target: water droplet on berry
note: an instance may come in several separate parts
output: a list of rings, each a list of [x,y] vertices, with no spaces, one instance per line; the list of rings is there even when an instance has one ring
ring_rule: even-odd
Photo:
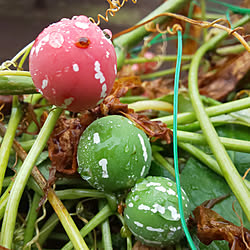
[[[89,46],[90,42],[90,40],[86,37],[80,37],[76,43],[75,42],[76,47],[81,48],[87,48]]]

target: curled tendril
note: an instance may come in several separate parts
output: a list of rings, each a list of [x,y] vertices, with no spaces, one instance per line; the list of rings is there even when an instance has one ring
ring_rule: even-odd
[[[212,27],[224,30],[225,31],[230,35],[232,35],[238,39],[248,52],[250,52],[250,48],[249,44],[245,41],[244,37],[248,37],[248,35],[243,37],[243,36],[236,31],[245,29],[243,27],[239,27],[232,30],[231,27],[230,23],[225,19],[220,18],[212,22],[196,20],[178,14],[167,12],[164,13],[160,14],[146,21],[132,27],[116,34],[113,36],[113,40],[114,39],[120,36],[147,24],[151,22],[159,17],[166,16],[175,18],[189,23],[195,25],[199,26],[203,28],[207,28]],[[229,27],[227,27],[217,23],[220,22],[223,21],[227,23]],[[152,29],[152,24],[148,26]]]
[[[161,29],[159,23],[155,24],[152,22],[145,24],[145,29],[149,32],[157,32],[163,34],[168,33],[172,35],[176,34],[178,30],[181,30],[182,32],[182,28],[181,25],[177,24],[174,24],[172,27],[172,28],[168,26],[167,28],[163,30]]]
[[[4,62],[0,65],[0,70],[5,70],[5,69],[9,70],[11,66],[15,66],[13,67],[17,68],[17,63],[10,60],[8,60]]]
[[[97,23],[92,17],[88,18],[94,23],[97,25],[99,25],[102,19],[107,22],[109,21],[109,15],[113,17],[114,15],[115,17],[116,12],[118,12],[124,5],[128,0],[122,0],[122,2],[119,0],[107,0],[109,7],[106,11],[104,16],[100,14],[98,14],[97,19]],[[131,0],[135,5],[137,2],[137,0]]]
[[[0,121],[1,123],[4,119],[4,115],[1,111],[0,113]],[[5,104],[2,104],[0,107],[0,111],[4,108]]]

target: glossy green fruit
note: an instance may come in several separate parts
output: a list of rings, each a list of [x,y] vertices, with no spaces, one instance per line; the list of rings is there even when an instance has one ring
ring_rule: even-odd
[[[93,122],[83,133],[79,142],[77,155],[78,165],[78,171],[82,177],[84,179],[90,183],[95,188],[109,192],[115,192],[130,188],[132,187],[139,178],[145,177],[149,170],[151,162],[151,147],[148,138],[144,132],[136,127],[129,119],[121,116],[115,115],[104,117]]]
[[[156,177],[148,176],[147,178],[138,181],[135,186],[128,195],[126,201],[126,207],[124,211],[125,222],[135,237],[146,245],[159,246],[165,246],[173,244],[179,241],[184,234],[182,229],[179,211],[178,208],[178,199],[176,185],[172,180],[164,177]],[[185,219],[187,219],[190,213],[188,197],[182,189],[182,196]]]

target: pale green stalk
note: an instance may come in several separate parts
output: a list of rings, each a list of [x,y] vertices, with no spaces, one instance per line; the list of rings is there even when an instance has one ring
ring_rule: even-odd
[[[2,186],[7,166],[13,142],[17,128],[22,116],[22,112],[18,101],[18,97],[17,96],[13,96],[12,109],[11,115],[6,132],[1,145],[0,152],[0,193],[1,195]]]
[[[189,93],[194,110],[204,135],[219,165],[225,179],[238,200],[249,221],[250,221],[250,193],[247,187],[244,183],[242,179],[222,144],[219,139],[215,129],[212,124],[208,116],[201,100],[198,88],[198,73],[200,62],[207,51],[214,49],[215,46],[228,35],[226,32],[222,32],[210,40],[202,45],[195,54],[191,62],[189,73]],[[235,25],[237,26],[242,25],[250,20],[250,16],[245,16]]]
[[[2,226],[1,235],[1,245],[8,248],[11,248],[15,226],[16,218],[18,210],[19,203],[23,193],[25,187],[33,167],[35,164],[38,157],[42,151],[46,144],[59,116],[63,110],[59,108],[56,108],[51,111],[34,144],[26,158],[23,163],[22,167],[18,173],[11,191],[6,208],[6,209]]]

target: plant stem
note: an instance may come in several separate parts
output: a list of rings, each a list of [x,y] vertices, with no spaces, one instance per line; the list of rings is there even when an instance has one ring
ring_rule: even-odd
[[[124,62],[125,56],[127,52],[127,50],[131,48],[142,40],[142,38],[148,34],[149,32],[144,28],[146,27],[140,27],[130,32],[119,37],[114,39],[114,44],[118,53],[117,56],[117,68],[120,69]],[[183,7],[184,4],[188,2],[187,0],[168,0],[168,1],[159,6],[158,8],[153,11],[146,17],[139,22],[141,23],[161,13],[166,12],[176,12]],[[165,19],[166,21],[166,17],[161,17],[157,19],[157,23],[162,23]]]
[[[216,160],[209,155],[205,153],[204,152],[193,145],[188,143],[178,142],[178,146],[192,155],[206,165],[212,170],[218,174],[223,177],[223,175],[219,166]],[[250,190],[250,183],[249,181],[245,179],[244,182],[248,189]]]
[[[161,154],[157,152],[153,152],[153,158],[163,166],[174,178],[175,176],[175,171],[172,165],[169,164]]]
[[[31,77],[27,76],[19,76],[11,75],[13,76],[7,75],[3,76],[0,76],[0,95],[13,95],[32,94],[37,93],[37,92]]]
[[[15,227],[15,223],[19,204],[21,197],[35,162],[45,146],[50,135],[56,123],[56,122],[62,111],[62,109],[56,108],[51,111],[34,144],[26,158],[19,172],[18,173],[11,191],[7,205],[3,222],[2,226],[1,237],[1,245],[11,249],[12,240]]]
[[[1,145],[0,152],[0,193],[1,195],[2,186],[4,177],[8,162],[11,150],[12,145],[18,125],[20,121],[22,116],[22,112],[18,101],[18,97],[17,96],[13,96],[12,109],[11,115],[7,129]]]
[[[131,236],[132,234],[129,230],[126,224],[123,216],[118,213],[115,213],[115,214],[121,222],[123,226],[123,227],[127,227],[127,229],[129,232],[130,233],[126,233],[127,245],[127,250],[132,250],[132,241]]]
[[[232,112],[248,108],[250,107],[250,97],[246,98],[218,105],[205,108],[205,113],[210,117],[217,116],[223,114]],[[188,123],[192,122],[196,120],[196,116],[194,112],[184,112],[186,113],[182,113],[178,114],[177,118],[178,120],[178,124]],[[173,124],[173,117],[171,114],[170,116],[160,117],[161,118],[152,119],[153,121],[156,120],[161,121],[165,123],[169,126]]]
[[[75,249],[88,249],[88,247],[85,242],[83,238],[77,228],[72,218],[69,214],[67,210],[64,206],[62,202],[57,197],[52,189],[51,190],[48,194],[48,199],[50,203],[54,209],[60,221],[64,227],[65,230]]]
[[[113,249],[112,246],[111,234],[110,229],[109,218],[106,219],[106,220],[101,223],[102,239],[104,250],[111,250]],[[106,202],[103,200],[99,200],[99,208],[100,210],[104,207]]]
[[[64,200],[81,199],[86,197],[101,198],[106,198],[106,194],[104,192],[96,191],[98,190],[88,189],[65,189],[67,190],[63,190],[55,191],[56,195],[61,199]]]
[[[211,39],[200,47],[192,59],[189,74],[189,92],[192,104],[196,114],[197,118],[200,123],[202,130],[213,153],[220,167],[224,177],[230,187],[238,200],[249,221],[250,221],[250,193],[240,176],[222,144],[221,143],[215,130],[207,114],[200,98],[198,87],[198,71],[200,62],[205,53],[209,50],[213,49],[216,45],[229,34],[222,32]],[[250,20],[250,16],[245,16],[238,22],[236,26],[241,25]]]
[[[234,139],[229,138],[225,137],[219,137],[219,139],[226,149],[241,152],[250,153],[250,143],[249,141]],[[183,131],[178,130],[177,135],[178,141],[185,142],[202,145],[207,145],[206,137],[205,136],[201,134]]]
[[[236,45],[223,47],[216,49],[216,53],[220,55],[220,56],[224,56],[233,54],[237,54],[242,52],[246,50],[245,49],[243,45],[242,44],[238,44]],[[247,43],[250,45],[250,42]]]
[[[101,211],[100,211],[84,226],[80,231],[80,232],[83,238],[84,237],[89,233],[98,225],[108,218],[109,216],[113,214],[113,212],[110,207],[109,205],[105,205],[105,207],[103,207]],[[68,242],[62,249],[63,250],[71,250],[73,247],[72,242]]]
[[[29,71],[21,71],[7,70],[3,70],[5,71],[0,71],[0,76],[7,76],[5,75],[9,76],[7,75],[18,76],[26,76],[30,77],[31,76]]]
[[[52,232],[58,223],[59,221],[58,217],[56,213],[53,213],[46,221],[40,230],[39,235],[39,237],[38,242],[40,246],[42,246],[48,237]],[[70,201],[66,201],[64,204],[67,210],[71,209],[75,204],[75,202]]]
[[[154,100],[143,100],[145,101],[140,101],[132,103],[128,105],[128,108],[134,109],[135,113],[136,112],[149,109],[158,110],[167,111],[172,113],[173,109],[173,105],[167,102]]]
[[[140,63],[153,62],[170,61],[176,61],[176,55],[160,55],[150,58],[141,57],[126,59],[124,60],[124,64],[131,64],[129,65]],[[182,61],[188,61],[192,59],[192,55],[183,55],[182,57]]]
[[[165,70],[159,71],[152,73],[140,75],[141,80],[156,78],[161,77],[168,75],[174,74],[175,72],[175,68],[169,68],[171,69],[167,69]],[[182,66],[182,70],[185,70],[189,69],[190,65],[188,64]]]
[[[24,240],[23,245],[25,246],[28,242],[32,240],[35,228],[34,229],[35,222],[37,219],[37,215],[38,215],[37,211],[36,211],[39,206],[40,199],[41,197],[39,194],[35,193],[34,194],[31,206],[29,212],[26,226],[24,234]]]

